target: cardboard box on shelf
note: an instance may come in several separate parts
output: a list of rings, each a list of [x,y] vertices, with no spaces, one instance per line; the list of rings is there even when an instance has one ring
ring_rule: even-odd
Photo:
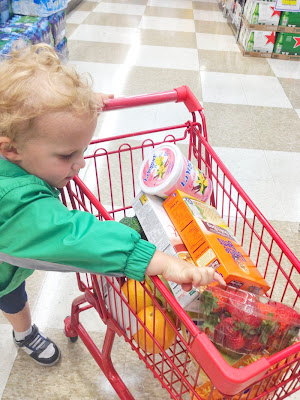
[[[179,235],[163,207],[163,199],[153,195],[145,194],[144,192],[140,192],[135,198],[132,205],[134,211],[143,229],[148,240],[157,246],[157,249],[170,255],[181,258],[189,262],[194,263],[186,247],[183,243]],[[184,308],[194,301],[199,296],[198,292],[193,289],[189,292],[184,291],[181,286],[173,282],[168,282],[173,293],[180,305]]]
[[[271,25],[278,26],[280,18],[281,12],[276,10],[275,9],[276,2],[262,1],[252,0],[248,0],[245,7],[244,12],[244,16],[247,21],[251,24],[266,25]]]
[[[243,49],[248,52],[271,53],[273,52],[276,37],[275,32],[248,29],[245,24],[243,24],[240,32],[239,41]]]
[[[269,286],[242,247],[237,241],[230,231],[228,227],[219,215],[216,209],[177,190],[165,200],[163,204],[166,211],[182,239],[195,263],[199,266],[209,266],[214,268],[225,280],[227,284],[258,294],[263,294],[269,290]]]
[[[277,34],[276,40],[274,48],[274,53],[276,54],[291,55],[300,55],[300,33],[285,33],[281,32]]]
[[[300,27],[300,12],[282,12],[279,24],[280,26],[289,27]]]

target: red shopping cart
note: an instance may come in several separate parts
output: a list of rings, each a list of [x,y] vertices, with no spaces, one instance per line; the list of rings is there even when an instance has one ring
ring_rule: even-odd
[[[149,295],[155,308],[165,317],[160,329],[165,339],[158,341],[156,333],[135,310],[120,289],[128,279],[77,273],[78,286],[82,294],[72,302],[71,315],[65,319],[65,334],[74,342],[79,336],[121,399],[134,399],[116,371],[110,357],[115,335],[122,336],[168,392],[173,399],[193,399],[212,400],[228,399],[241,400],[260,399],[264,400],[283,399],[300,389],[300,342],[295,344],[271,356],[262,358],[238,370],[228,364],[214,345],[197,327],[158,277],[151,277],[153,291],[149,290],[149,286],[143,283],[143,301]],[[172,142],[179,146],[182,152],[199,168],[209,176],[213,183],[213,190],[210,202],[222,216],[271,287],[267,296],[295,307],[299,300],[300,262],[260,212],[211,147],[207,139],[206,125],[202,107],[188,87],[184,86],[170,91],[127,98],[112,99],[103,111],[110,111],[170,102],[184,103],[190,114],[190,120],[181,124],[115,136],[92,141],[86,153],[86,177],[82,181],[77,175],[61,193],[61,199],[67,207],[93,213],[99,220],[108,219],[118,220],[127,215],[133,215],[131,204],[138,191],[137,180],[138,171],[147,151],[164,142]],[[107,327],[102,350],[98,349],[80,321],[81,313],[91,308],[95,309]],[[145,338],[150,339],[150,345],[146,346],[135,332],[142,329]],[[171,330],[175,339],[169,348],[165,350],[165,342]],[[209,378],[204,388],[201,379],[204,372]]]

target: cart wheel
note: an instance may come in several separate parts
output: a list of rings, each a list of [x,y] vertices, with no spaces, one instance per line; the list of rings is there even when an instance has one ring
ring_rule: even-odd
[[[78,336],[74,336],[76,337],[70,337],[68,338],[71,343],[75,343],[78,339]]]

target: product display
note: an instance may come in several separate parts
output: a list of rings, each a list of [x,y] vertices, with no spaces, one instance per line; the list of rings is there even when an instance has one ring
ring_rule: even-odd
[[[298,34],[291,33],[287,33],[280,32],[277,36],[274,49],[274,53],[279,54],[283,54],[300,55],[300,33]]]
[[[281,12],[275,10],[276,2],[262,1],[251,0],[247,0],[244,10],[244,17],[248,22],[252,24],[273,25],[278,26],[279,22]]]
[[[239,41],[245,51],[249,52],[272,53],[273,51],[275,40],[275,32],[255,30],[249,29],[243,24],[240,34]]]
[[[280,26],[291,27],[300,27],[300,12],[282,12],[279,24]]]
[[[67,0],[52,0],[48,1],[44,0],[12,0],[12,9],[14,14],[37,16],[47,17],[53,14],[66,8],[67,4]]]

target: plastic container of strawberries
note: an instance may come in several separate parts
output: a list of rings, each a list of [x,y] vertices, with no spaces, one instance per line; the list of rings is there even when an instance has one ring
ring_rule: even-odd
[[[245,354],[274,354],[286,348],[300,340],[299,329],[300,331],[300,315],[298,311],[284,304],[271,300],[265,296],[260,296],[234,287],[217,285],[218,286],[209,286],[202,290],[199,302],[199,314],[196,319],[198,327],[207,334],[214,344],[230,352]]]

